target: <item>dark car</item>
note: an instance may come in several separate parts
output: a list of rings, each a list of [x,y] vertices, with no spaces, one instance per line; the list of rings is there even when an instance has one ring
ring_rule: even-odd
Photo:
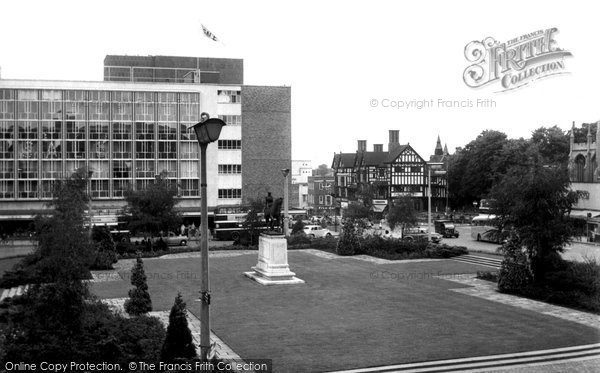
[[[440,234],[445,238],[457,238],[459,237],[459,233],[456,229],[452,221],[448,220],[437,220],[434,222],[435,232]]]
[[[413,242],[414,241],[423,241],[421,240],[427,241],[429,236],[426,229],[420,228],[405,228],[402,234],[402,240]],[[435,233],[431,233],[431,241],[434,243],[440,243],[442,239],[442,235]]]

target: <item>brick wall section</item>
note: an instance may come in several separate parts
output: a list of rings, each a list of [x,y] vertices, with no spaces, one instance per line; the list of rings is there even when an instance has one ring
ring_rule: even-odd
[[[271,192],[274,198],[283,197],[284,193],[284,178],[280,170],[286,168],[291,169],[291,87],[242,86],[242,196],[244,200],[259,198],[263,200],[267,192]],[[288,178],[291,184],[291,172]]]

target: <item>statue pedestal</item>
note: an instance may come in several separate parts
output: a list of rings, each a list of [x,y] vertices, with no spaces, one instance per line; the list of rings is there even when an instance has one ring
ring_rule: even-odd
[[[256,266],[252,267],[253,271],[244,273],[245,276],[263,285],[272,285],[295,284],[305,283],[304,281],[296,277],[294,272],[290,272],[287,256],[287,242],[284,236],[279,234],[275,235],[271,235],[262,233],[259,238],[259,245],[258,262]]]

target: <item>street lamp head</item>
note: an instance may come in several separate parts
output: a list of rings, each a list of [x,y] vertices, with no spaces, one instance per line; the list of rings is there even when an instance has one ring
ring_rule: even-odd
[[[290,171],[290,169],[284,168],[286,169],[282,169],[281,171],[284,177],[287,177]]]
[[[198,144],[204,145],[215,141],[219,138],[221,131],[222,127],[227,124],[222,120],[217,118],[209,118],[196,124],[192,127],[196,133]],[[209,114],[203,113],[204,114],[208,115]]]

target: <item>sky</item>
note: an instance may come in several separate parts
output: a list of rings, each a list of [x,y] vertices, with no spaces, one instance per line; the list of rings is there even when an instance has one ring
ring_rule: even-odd
[[[3,1],[0,6],[0,66],[3,79],[102,80],[104,56],[110,54],[244,58],[244,84],[292,86],[292,160],[311,160],[314,168],[323,163],[330,165],[335,152],[356,152],[358,140],[367,140],[368,150],[378,143],[387,148],[389,130],[399,130],[401,144],[408,143],[427,160],[432,155],[438,134],[451,153],[473,140],[485,129],[500,130],[512,138],[528,137],[535,128],[556,125],[567,131],[573,123],[600,121],[597,89],[600,85],[600,50],[597,43],[600,32],[596,29],[597,15],[593,2],[515,1],[492,2],[472,1],[180,1]],[[503,92],[498,80],[480,88],[469,87],[462,78],[465,70],[471,63],[465,57],[465,47],[471,42],[491,37],[502,43],[536,31],[558,28],[553,35],[554,45],[573,54],[562,59],[561,74],[533,81],[520,88]],[[202,35],[200,24],[204,25],[222,41],[216,43]],[[417,102],[430,103],[419,109]]]

